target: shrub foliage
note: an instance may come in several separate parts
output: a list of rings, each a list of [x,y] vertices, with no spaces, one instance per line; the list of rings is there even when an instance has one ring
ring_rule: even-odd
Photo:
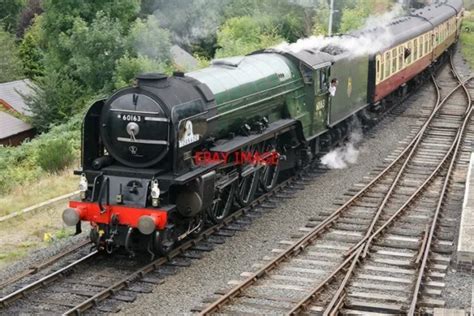
[[[67,139],[61,138],[53,138],[48,140],[40,146],[37,153],[37,162],[40,167],[45,171],[52,173],[56,173],[66,168],[73,162],[75,157],[74,152],[71,145]]]

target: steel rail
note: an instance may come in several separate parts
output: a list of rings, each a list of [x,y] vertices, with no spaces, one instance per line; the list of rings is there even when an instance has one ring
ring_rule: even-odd
[[[224,219],[222,223],[217,224],[207,229],[195,238],[187,241],[171,251],[167,256],[159,258],[148,264],[103,290],[65,312],[63,315],[79,315],[85,311],[95,306],[102,301],[112,296],[118,291],[127,287],[131,282],[142,279],[145,275],[170,262],[175,258],[183,254],[188,250],[198,245],[198,242],[205,241],[213,234],[222,229],[241,217],[247,214],[280,191],[297,181],[301,174],[298,174],[284,181],[276,186],[273,190],[258,197],[249,205],[234,212]],[[302,171],[307,171],[307,168]]]
[[[393,223],[394,219],[401,215],[413,201],[434,178],[441,170],[451,155],[462,132],[460,127],[456,136],[450,148],[438,166],[416,191],[410,197],[378,230],[368,237],[364,237],[359,243],[352,247],[352,251],[345,255],[351,255],[352,263],[346,274],[344,279],[333,298],[323,313],[324,315],[335,314],[336,309],[341,307],[340,299],[349,280],[354,271],[355,263],[359,261],[360,257],[365,258],[367,254],[368,248],[374,238],[375,238],[386,229],[389,225]],[[289,314],[294,315],[306,309],[310,302],[315,298],[316,294],[325,284],[320,284],[303,299],[293,307]],[[441,102],[437,108],[438,109],[448,100],[451,95],[461,87],[463,83],[461,83],[454,88]],[[340,267],[332,273],[334,275],[343,270],[345,267]],[[471,77],[464,81],[467,82],[473,78]],[[467,121],[467,118],[464,122],[464,125]],[[361,252],[362,248],[365,250]]]
[[[55,280],[59,278],[65,273],[73,268],[79,264],[88,260],[96,256],[99,252],[95,250],[85,256],[58,270],[52,273],[47,275],[40,279],[27,285],[8,295],[0,299],[0,306],[5,307],[22,297],[24,297],[27,293],[39,288],[43,287],[49,284]]]
[[[417,281],[414,287],[412,297],[412,301],[407,315],[415,315],[422,282],[428,259],[430,252],[431,245],[439,216],[444,202],[447,197],[448,189],[455,165],[457,156],[461,147],[465,128],[471,117],[473,110],[471,95],[466,86],[467,81],[463,81],[460,77],[454,66],[452,66],[453,71],[459,82],[461,82],[468,101],[468,106],[463,124],[460,130],[460,137],[459,137],[447,172],[441,193],[435,212],[426,242],[422,251],[423,255],[422,261],[418,269]],[[452,56],[450,59],[451,65],[453,65]]]
[[[0,289],[1,289],[27,276],[35,274],[47,267],[51,265],[68,255],[89,244],[90,246],[91,242],[87,240],[78,244],[67,250],[47,259],[47,260],[37,265],[32,266],[25,270],[6,280],[0,283]]]
[[[337,218],[365,193],[377,183],[393,169],[405,156],[414,145],[419,137],[422,135],[424,129],[428,122],[425,122],[412,140],[396,158],[363,188],[359,191],[351,198],[319,224],[272,260],[270,261],[257,271],[248,276],[244,281],[237,285],[224,295],[201,311],[200,315],[207,315],[217,311],[241,293],[247,288],[256,282],[278,266],[282,262],[291,257],[296,255],[305,249],[307,245],[311,244],[317,236],[330,226]],[[439,101],[438,99],[429,117],[430,122],[432,120],[439,109]],[[328,282],[335,277],[336,273],[333,273],[326,279]],[[340,265],[339,268],[343,269],[345,266]],[[318,290],[322,290],[322,285]],[[312,297],[315,295],[308,295]]]
[[[360,258],[362,254],[363,246],[372,235],[373,228],[378,219],[382,209],[391,195],[395,186],[398,182],[410,159],[416,150],[424,134],[429,123],[433,120],[434,116],[442,106],[439,87],[432,75],[432,80],[436,89],[437,98],[431,114],[425,123],[420,129],[420,133],[417,134],[415,138],[409,154],[398,172],[384,198],[369,226],[367,232],[361,240],[347,251],[344,256],[352,258],[349,262],[346,260],[345,264],[341,265],[331,273],[331,279],[327,279],[323,281],[306,296],[296,304],[288,314],[291,315],[295,315],[306,310],[321,289],[335,276],[345,268],[351,262],[350,266],[347,271],[343,280],[332,299],[322,314],[325,316],[332,314],[335,307],[340,305],[344,290]]]
[[[435,80],[434,76],[432,74],[432,80],[434,84],[436,90],[437,98],[434,109],[432,113],[428,119],[422,127],[420,133],[401,167],[398,171],[396,176],[392,182],[382,201],[378,207],[376,213],[372,219],[368,229],[366,230],[365,238],[360,241],[346,252],[346,256],[351,253],[361,245],[373,232],[373,230],[382,212],[388,201],[392,196],[393,191],[399,183],[399,181],[403,174],[406,168],[417,151],[429,124],[434,118],[434,114],[436,114],[442,105],[440,91],[439,87]]]

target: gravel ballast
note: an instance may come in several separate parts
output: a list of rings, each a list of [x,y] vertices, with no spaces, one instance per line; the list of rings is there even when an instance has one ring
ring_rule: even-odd
[[[121,315],[174,314],[190,314],[193,307],[202,305],[202,301],[213,294],[215,290],[229,287],[226,282],[238,279],[241,272],[254,270],[251,265],[262,262],[262,257],[270,255],[273,248],[283,248],[277,243],[282,240],[290,240],[292,234],[305,225],[310,217],[325,209],[334,209],[334,202],[344,193],[375,168],[387,164],[382,161],[396,149],[400,147],[399,141],[406,139],[416,122],[423,103],[432,104],[433,98],[430,84],[426,84],[420,91],[403,104],[400,110],[396,110],[397,115],[389,115],[368,133],[358,145],[359,154],[357,162],[344,169],[329,170],[319,176],[312,182],[305,185],[305,189],[297,192],[293,198],[281,202],[276,209],[268,211],[265,215],[253,221],[245,231],[239,232],[233,237],[227,238],[225,244],[217,246],[200,260],[194,260],[190,267],[179,269],[177,274],[166,277],[164,283],[155,287],[152,294],[140,294],[135,302],[122,305]],[[456,271],[452,266],[445,280],[447,287],[443,293],[443,298],[448,302],[449,307],[469,307],[469,290],[471,286],[470,273]],[[59,252],[85,237],[84,233],[75,238],[62,240],[50,247],[33,252],[21,261],[0,271],[0,279],[30,266],[35,262]],[[457,55],[456,64],[460,67],[468,68]]]

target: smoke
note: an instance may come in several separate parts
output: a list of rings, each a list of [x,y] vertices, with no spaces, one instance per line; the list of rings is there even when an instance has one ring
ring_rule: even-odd
[[[387,26],[394,18],[401,15],[403,11],[401,5],[396,3],[392,10],[381,15],[373,16],[369,16],[361,30],[348,34],[337,36],[328,37],[322,36],[313,36],[299,40],[294,43],[290,43],[284,42],[272,48],[279,51],[289,51],[295,53],[305,50],[318,50],[322,51],[337,50],[341,50],[347,52],[349,58],[353,58],[365,55],[377,53],[384,48],[391,46],[394,40],[394,35]],[[366,32],[373,29],[377,29],[377,32]]]
[[[404,13],[404,8],[403,10],[402,2],[398,2],[393,5],[393,6],[391,10],[380,15],[376,15],[370,16],[366,19],[365,23],[362,29],[366,29],[370,28],[374,26],[385,28],[385,26],[391,22],[391,21],[400,16]]]
[[[357,163],[359,155],[359,151],[357,147],[361,140],[363,135],[361,127],[359,121],[354,121],[353,128],[349,138],[348,142],[341,147],[336,148],[331,151],[322,157],[320,161],[322,165],[326,166],[330,169],[342,169],[346,168],[350,165]]]
[[[224,11],[230,0],[175,0],[171,1],[167,0],[156,0],[152,8],[153,14],[160,22],[161,26],[171,31],[174,42],[183,47],[189,48],[194,44],[206,39],[216,34],[218,28],[223,22],[225,18]]]

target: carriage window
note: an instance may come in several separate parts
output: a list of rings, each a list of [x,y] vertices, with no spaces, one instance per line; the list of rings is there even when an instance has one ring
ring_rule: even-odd
[[[425,55],[428,54],[428,48],[429,42],[428,38],[429,38],[428,34],[425,34]]]
[[[378,55],[376,58],[376,81],[379,82],[380,80],[380,58]]]
[[[380,61],[381,59],[380,66],[380,72],[379,77],[381,82],[384,78],[384,71],[385,67],[384,60],[384,56],[382,55],[380,55]]]
[[[384,78],[385,78],[389,77],[390,73],[390,51],[389,51],[385,53],[385,69]]]
[[[395,48],[396,49],[392,49],[391,53],[392,57],[392,74],[396,72],[397,72],[397,49]]]
[[[414,39],[413,50],[413,60],[416,60],[418,56],[418,39]]]
[[[405,48],[404,52],[405,64],[409,64],[411,61],[412,51],[411,46],[411,42],[408,42]]]
[[[424,54],[424,37],[423,35],[419,37],[419,55],[421,58]]]
[[[421,35],[419,38],[419,51],[418,56],[420,59],[423,55],[423,38]]]
[[[398,49],[398,70],[401,70],[403,67],[403,63],[404,57],[403,59],[404,53],[404,48],[401,46],[399,46]]]

